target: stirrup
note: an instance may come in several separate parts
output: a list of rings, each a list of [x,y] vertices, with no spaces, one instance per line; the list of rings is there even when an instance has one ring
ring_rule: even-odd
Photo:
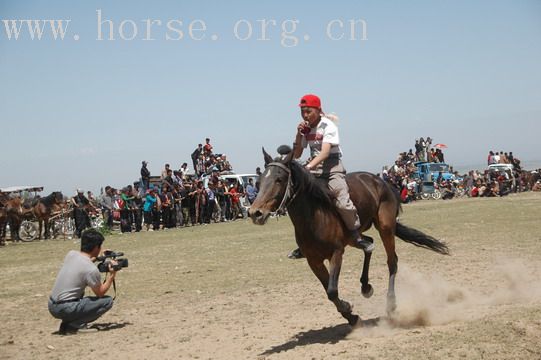
[[[371,253],[375,248],[374,242],[373,238],[365,235],[357,235],[355,241],[354,246],[358,248],[363,250],[366,253]]]

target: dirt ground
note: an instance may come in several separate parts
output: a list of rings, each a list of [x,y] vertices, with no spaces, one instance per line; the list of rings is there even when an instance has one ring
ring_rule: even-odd
[[[60,336],[55,334],[59,324],[47,311],[47,298],[65,253],[79,246],[74,240],[56,240],[8,245],[0,249],[0,268],[2,276],[0,291],[0,359],[92,359],[108,357],[123,359],[433,359],[541,359],[541,193],[527,193],[503,198],[424,201],[404,206],[401,222],[445,240],[451,248],[452,256],[442,256],[397,240],[399,267],[397,282],[397,313],[390,319],[386,318],[385,303],[388,276],[384,249],[379,240],[372,260],[371,279],[375,292],[371,299],[361,297],[359,284],[362,256],[357,249],[347,249],[340,281],[340,296],[352,303],[364,326],[352,329],[336,311],[304,260],[288,260],[286,254],[295,247],[291,222],[288,218],[272,219],[263,228],[244,221],[157,232],[111,236],[106,239],[105,247],[125,252],[131,264],[118,274],[118,297],[112,310],[96,322],[102,330],[95,333]]]

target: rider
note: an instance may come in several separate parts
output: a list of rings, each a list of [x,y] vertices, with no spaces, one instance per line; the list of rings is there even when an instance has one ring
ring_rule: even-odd
[[[351,235],[356,240],[356,246],[367,252],[373,252],[374,245],[371,239],[360,234],[360,222],[357,211],[349,196],[349,190],[345,178],[346,172],[341,160],[342,153],[339,143],[338,129],[335,123],[323,113],[320,98],[315,95],[309,94],[302,97],[300,101],[301,115],[303,119],[297,127],[297,132],[294,144],[294,158],[300,158],[305,147],[310,146],[310,157],[305,167],[315,176],[325,181],[330,189],[336,194],[335,202],[338,211]],[[289,257],[294,258],[303,257],[299,248],[290,253]]]

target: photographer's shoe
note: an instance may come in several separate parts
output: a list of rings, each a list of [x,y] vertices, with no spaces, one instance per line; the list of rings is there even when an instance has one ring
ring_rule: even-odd
[[[72,335],[77,333],[81,333],[81,334],[97,332],[98,330],[97,328],[89,326],[88,324],[85,324],[80,327],[76,327],[72,326],[65,322],[61,322],[58,332],[59,335]]]
[[[94,326],[88,326],[90,325],[86,324],[82,326],[83,327],[77,329],[77,333],[81,333],[82,334],[98,332],[99,331],[98,328],[92,327]]]

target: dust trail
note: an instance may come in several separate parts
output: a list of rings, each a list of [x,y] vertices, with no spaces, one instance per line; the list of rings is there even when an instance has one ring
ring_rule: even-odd
[[[448,324],[453,322],[470,320],[484,316],[491,312],[490,308],[507,304],[527,303],[541,300],[541,264],[517,260],[494,261],[496,265],[474,281],[488,284],[495,283],[494,288],[484,291],[477,289],[469,289],[465,286],[453,283],[436,274],[423,274],[404,265],[400,269],[396,287],[397,299],[397,311],[389,318],[385,317],[379,320],[376,326],[361,327],[352,333],[350,337],[359,332],[363,335],[382,336],[393,334],[399,329]]]

